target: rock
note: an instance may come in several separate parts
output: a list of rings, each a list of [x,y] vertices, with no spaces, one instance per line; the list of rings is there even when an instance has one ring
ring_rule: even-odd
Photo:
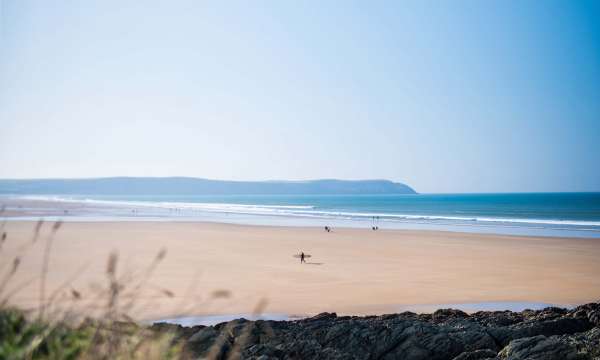
[[[447,321],[445,320],[458,318],[460,319],[469,317],[469,315],[464,312],[460,310],[452,309],[439,309],[432,314],[432,320],[436,322]]]
[[[159,332],[170,332],[177,333],[183,331],[184,327],[178,324],[174,324],[163,322],[156,322],[158,323],[154,323],[150,326],[150,330],[156,331]]]
[[[250,321],[241,319],[208,327],[188,328],[158,324],[152,327],[156,330],[176,332],[185,342],[185,349],[194,357],[260,359],[324,359],[328,360],[353,359],[462,360],[497,359],[600,359],[600,327],[598,323],[599,304],[588,304],[569,310],[552,307],[537,311],[529,310],[517,313],[508,311],[496,312],[479,312],[469,315],[459,310],[443,309],[430,314],[403,313],[361,317],[353,316],[338,317],[335,313],[323,313],[307,319],[292,321]]]
[[[571,360],[584,359],[586,358],[578,354],[575,348],[571,345],[552,337],[548,338],[542,335],[538,336],[518,339],[513,341],[498,354],[500,359],[505,360]]]
[[[335,313],[331,313],[323,312],[325,313],[321,313],[313,317],[307,319],[304,321],[314,321],[329,320],[337,318],[337,314]]]
[[[572,310],[570,313],[573,317],[578,318],[582,318],[586,319],[595,326],[600,326],[600,303],[591,303],[585,305],[579,306]]]
[[[453,359],[454,360],[478,360],[495,359],[497,354],[496,353],[496,352],[488,349],[484,349],[482,350],[477,350],[469,352],[465,352],[458,356]]]
[[[213,328],[212,327],[209,327],[202,329],[193,335],[188,339],[188,342],[193,343],[202,343],[215,338],[217,337],[219,333]]]
[[[586,332],[569,335],[564,335],[556,338],[560,341],[567,342],[576,348],[578,353],[584,357],[596,360],[600,359],[600,327],[594,327],[594,328]]]
[[[518,323],[503,327],[499,326],[494,326],[488,327],[487,331],[496,341],[500,346],[504,347],[512,340],[521,338],[532,337],[539,335],[549,336],[553,335],[572,334],[585,331],[589,329],[593,326],[587,319],[575,318],[569,316],[565,314],[558,317],[547,314],[541,314]]]
[[[482,311],[471,314],[471,317],[475,319],[479,323],[483,325],[490,326],[495,326],[499,327],[511,325],[524,321],[524,317],[521,313],[517,313],[509,311],[499,311],[489,312]]]
[[[177,341],[181,339],[185,339],[187,340],[196,333],[205,328],[206,327],[201,325],[190,327],[186,327],[176,324],[162,322],[152,324],[149,329],[156,332],[164,333],[168,333],[174,335],[174,339]]]
[[[514,325],[508,327],[511,333],[511,339],[515,339],[540,335],[547,336],[565,334],[570,334],[585,331],[591,328],[591,324],[587,321],[568,317],[563,317],[561,318],[555,318],[551,320],[535,321],[530,321]]]

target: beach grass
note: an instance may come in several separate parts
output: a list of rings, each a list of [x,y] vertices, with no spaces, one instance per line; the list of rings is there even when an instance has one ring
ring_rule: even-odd
[[[35,226],[31,239],[27,244],[22,244],[17,255],[9,261],[3,259],[2,263],[11,265],[0,267],[0,359],[162,359],[185,358],[181,343],[175,342],[173,333],[163,331],[157,332],[135,322],[128,314],[135,306],[137,298],[136,294],[148,283],[155,269],[166,255],[166,249],[161,250],[155,257],[153,262],[136,277],[120,276],[118,272],[118,253],[114,252],[107,258],[104,286],[98,287],[93,295],[94,301],[88,305],[96,310],[93,318],[81,313],[80,306],[76,312],[73,307],[64,304],[74,304],[83,300],[81,292],[71,287],[69,279],[57,289],[47,292],[47,279],[50,271],[49,260],[52,254],[52,243],[63,223],[59,222],[52,223],[50,232],[42,238],[41,231],[44,222],[40,220]],[[32,246],[44,246],[43,259],[38,276],[26,284],[12,284],[14,276],[19,271],[22,259]],[[39,305],[35,308],[25,309],[12,305],[10,301],[23,286],[31,285],[31,281],[39,284]],[[1,224],[0,257],[5,257],[1,252],[1,246],[11,239]],[[166,289],[161,289],[162,296],[172,297],[173,293]],[[99,313],[98,304],[105,304]],[[58,306],[56,299],[62,300]],[[224,296],[224,290],[218,296]]]

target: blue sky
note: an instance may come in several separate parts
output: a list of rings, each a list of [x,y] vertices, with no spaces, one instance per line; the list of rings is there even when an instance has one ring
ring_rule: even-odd
[[[335,178],[349,179],[384,178],[404,182],[421,192],[592,191],[600,190],[600,1],[429,1],[323,2],[261,1],[253,2],[147,1],[133,2],[107,1],[0,1],[0,178],[131,176],[188,176],[243,180]]]

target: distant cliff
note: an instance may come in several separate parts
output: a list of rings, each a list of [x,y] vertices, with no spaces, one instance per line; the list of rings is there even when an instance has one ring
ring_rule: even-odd
[[[407,185],[386,180],[337,180],[333,179],[302,181],[228,181],[183,177],[156,178],[152,177],[111,177],[109,178],[77,179],[0,179],[0,194],[51,194],[55,195],[68,194],[139,195],[143,194],[150,195],[264,195],[277,194],[281,195],[312,194],[416,194],[414,190]]]

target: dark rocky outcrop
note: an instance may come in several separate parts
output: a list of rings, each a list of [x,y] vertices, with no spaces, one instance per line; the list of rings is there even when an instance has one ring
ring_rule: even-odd
[[[208,327],[187,328],[173,325],[155,324],[152,328],[158,331],[174,331],[176,341],[182,341],[191,357],[261,359],[433,359],[476,360],[485,359],[506,360],[535,359],[600,359],[600,303],[592,303],[569,310],[558,308],[548,308],[537,311],[527,310],[517,313],[508,311],[498,312],[477,312],[469,315],[459,310],[445,309],[429,314],[406,313],[363,317],[347,316],[339,317],[334,313],[323,313],[311,318],[293,321],[251,321],[240,319]]]

